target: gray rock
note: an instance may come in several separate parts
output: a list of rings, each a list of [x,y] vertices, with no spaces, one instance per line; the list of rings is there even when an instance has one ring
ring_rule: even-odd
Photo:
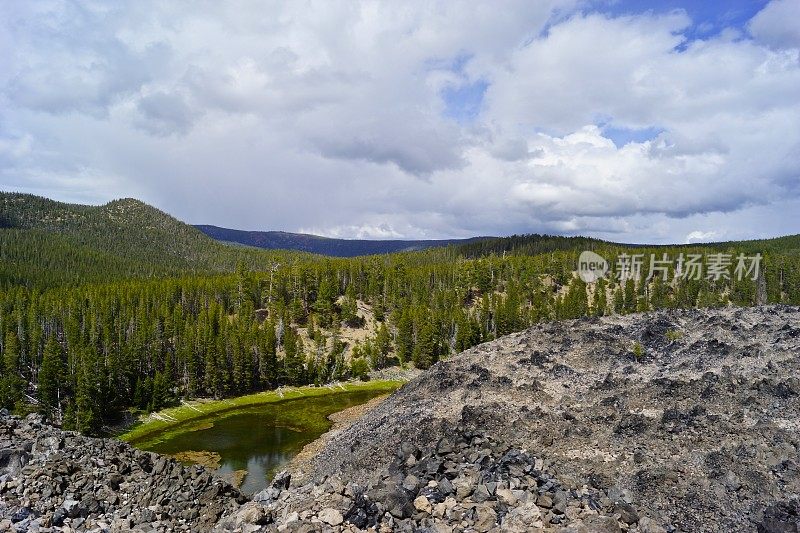
[[[485,484],[481,484],[477,486],[477,487],[471,495],[471,499],[475,502],[480,503],[485,501],[491,498],[491,496]]]
[[[542,494],[537,498],[536,503],[539,507],[546,509],[551,509],[553,506],[553,497],[549,494]]]
[[[630,505],[626,503],[622,502],[617,502],[614,507],[614,511],[620,514],[620,520],[626,524],[632,525],[639,521],[639,516],[635,509]]]
[[[484,533],[494,528],[497,520],[497,513],[492,507],[479,507],[476,511],[476,518],[473,528],[480,533]]]
[[[412,475],[407,475],[402,483],[402,487],[406,490],[416,493],[419,487],[420,480],[416,476]]]
[[[340,525],[344,520],[341,512],[335,509],[330,508],[326,508],[319,512],[318,517],[321,521],[329,525],[334,526]]]
[[[415,509],[419,511],[427,514],[431,514],[433,508],[431,503],[426,496],[420,494],[413,502]]]
[[[79,516],[81,509],[79,501],[72,499],[68,499],[63,502],[62,507],[68,517],[73,518]]]

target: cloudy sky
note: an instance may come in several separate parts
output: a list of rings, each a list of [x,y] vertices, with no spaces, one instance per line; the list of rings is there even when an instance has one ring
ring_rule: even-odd
[[[420,2],[292,1],[283,2],[7,1],[0,2],[0,189],[29,192],[63,200],[94,204],[129,196],[140,198],[187,221],[247,229],[278,229],[363,238],[433,238],[537,232],[592,235],[627,242],[681,242],[800,234],[800,0],[701,2],[690,0],[645,1],[513,0]]]

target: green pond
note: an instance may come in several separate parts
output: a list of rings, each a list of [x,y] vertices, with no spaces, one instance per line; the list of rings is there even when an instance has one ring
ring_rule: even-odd
[[[337,392],[320,396],[294,399],[226,411],[176,425],[135,445],[142,449],[170,455],[190,451],[205,451],[218,453],[221,459],[218,474],[225,476],[236,471],[247,470],[240,489],[247,494],[252,494],[266,487],[270,478],[285,465],[306,445],[328,430],[331,425],[328,415],[365,402],[387,392],[379,390],[364,390],[360,391]]]

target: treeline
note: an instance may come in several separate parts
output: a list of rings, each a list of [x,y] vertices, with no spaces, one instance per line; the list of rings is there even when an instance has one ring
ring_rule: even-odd
[[[510,254],[521,255],[535,255],[548,252],[576,250],[592,250],[598,247],[609,244],[601,240],[587,237],[577,236],[570,237],[536,234],[527,234],[478,240],[474,242],[460,244],[454,247],[455,251],[460,255],[471,258],[483,257],[491,254],[498,255]]]
[[[795,255],[767,254],[761,266],[765,274],[758,279],[681,279],[672,271],[666,282],[657,277],[648,282],[604,280],[587,285],[574,275],[579,251],[556,251],[534,255],[492,255],[475,259],[461,257],[446,249],[425,252],[349,259],[296,259],[261,272],[251,272],[242,263],[235,274],[195,276],[155,280],[133,280],[46,289],[15,286],[0,291],[0,324],[2,359],[0,402],[4,407],[34,408],[83,432],[96,433],[128,409],[156,410],[182,397],[238,395],[285,385],[320,384],[339,379],[365,376],[369,370],[397,364],[426,368],[449,355],[544,320],[640,311],[669,307],[751,305],[761,296],[767,301],[800,304],[800,263]],[[645,274],[650,253],[679,253],[687,249],[643,248]],[[632,249],[607,246],[596,251],[610,258]],[[344,332],[365,329],[362,341],[347,341]]]

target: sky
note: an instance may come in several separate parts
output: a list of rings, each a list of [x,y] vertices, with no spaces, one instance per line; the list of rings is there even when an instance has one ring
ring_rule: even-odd
[[[100,204],[120,197],[136,197],[187,221],[242,229],[300,231],[347,238],[444,238],[521,233],[582,234],[623,242],[674,243],[769,237],[800,232],[800,0],[706,2],[625,0],[354,1],[214,2],[6,0],[0,3],[0,190],[32,193],[70,202]]]

